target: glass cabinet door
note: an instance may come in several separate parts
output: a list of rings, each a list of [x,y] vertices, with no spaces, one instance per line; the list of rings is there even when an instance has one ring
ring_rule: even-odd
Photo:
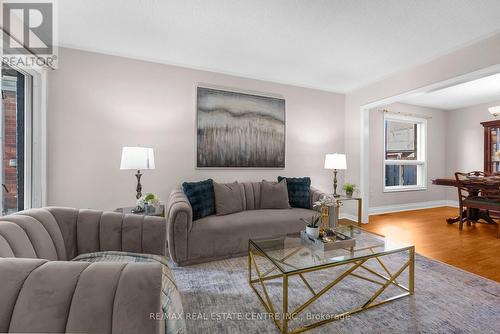
[[[491,143],[490,148],[490,157],[491,165],[490,167],[492,172],[500,172],[500,128],[498,127],[491,127],[490,130],[491,137],[490,142]]]

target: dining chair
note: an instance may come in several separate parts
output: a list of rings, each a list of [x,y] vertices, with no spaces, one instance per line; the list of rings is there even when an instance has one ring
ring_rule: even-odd
[[[460,214],[459,229],[462,231],[464,220],[469,227],[472,223],[477,223],[479,219],[484,219],[489,223],[494,222],[497,226],[497,238],[500,238],[500,228],[498,222],[493,220],[489,215],[489,211],[500,212],[500,182],[489,180],[486,173],[479,171],[467,172],[469,173],[456,172],[455,177],[457,181]]]

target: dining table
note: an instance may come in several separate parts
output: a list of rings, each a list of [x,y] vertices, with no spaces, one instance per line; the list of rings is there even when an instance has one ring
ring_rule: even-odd
[[[467,183],[475,186],[469,192],[469,196],[474,197],[479,196],[481,189],[488,188],[500,188],[500,176],[495,175],[493,176],[475,176],[467,178]],[[498,216],[498,212],[487,212],[483,210],[475,209],[470,209],[468,213],[465,208],[461,216],[460,214],[456,217],[451,217],[446,219],[447,224],[452,224],[460,221],[460,217],[468,217],[468,219],[476,222],[481,219],[490,224],[496,224],[492,217],[492,213]],[[443,178],[437,178],[432,180],[432,184],[436,185],[452,187],[458,188],[459,184],[455,177],[445,177]]]

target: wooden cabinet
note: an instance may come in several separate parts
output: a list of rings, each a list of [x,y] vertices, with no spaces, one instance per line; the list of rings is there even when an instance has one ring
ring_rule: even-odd
[[[493,121],[483,122],[481,124],[484,128],[484,172],[489,173],[500,172],[500,120]]]

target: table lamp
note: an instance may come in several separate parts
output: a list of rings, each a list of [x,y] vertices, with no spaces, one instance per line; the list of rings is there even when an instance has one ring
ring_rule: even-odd
[[[141,147],[122,147],[122,152],[120,170],[137,170],[137,173],[135,175],[137,179],[136,194],[136,198],[139,199],[142,195],[142,186],[140,180],[142,175],[140,170],[149,169],[155,169],[154,155],[153,148]]]
[[[333,196],[336,197],[340,197],[340,196],[337,192],[337,174],[338,170],[343,170],[347,169],[346,164],[346,156],[347,155],[343,154],[333,153],[335,154],[326,154],[324,168],[327,169],[333,169],[334,171],[334,181],[333,185],[334,189],[334,193]]]

